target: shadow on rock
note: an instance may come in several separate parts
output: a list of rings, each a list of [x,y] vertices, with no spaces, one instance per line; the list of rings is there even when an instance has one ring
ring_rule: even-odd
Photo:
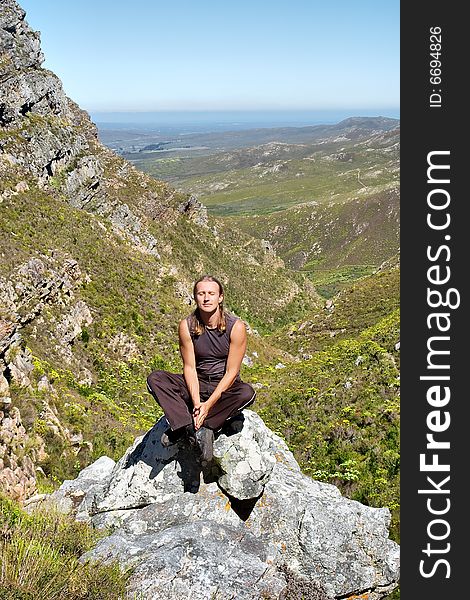
[[[164,447],[161,442],[161,437],[168,427],[166,420],[162,417],[143,437],[136,447],[126,455],[123,465],[123,469],[135,468],[139,462],[145,463],[151,469],[147,476],[149,480],[155,479],[165,466],[175,462],[180,467],[176,474],[183,481],[183,492],[196,493],[200,490],[201,474],[205,483],[215,482],[220,474],[220,470],[212,463],[206,466],[201,465],[199,450],[190,445],[189,441],[184,437],[168,447]],[[231,436],[237,431],[228,427]],[[241,428],[239,420],[237,427]]]
[[[193,446],[186,437],[182,437],[173,444],[164,447],[161,442],[162,434],[167,430],[168,424],[164,415],[149,431],[137,439],[115,466],[95,503],[94,513],[142,507],[152,503],[164,503],[169,496],[177,497],[182,492],[196,494],[214,483],[227,498],[234,512],[243,520],[247,519],[262,494],[276,460],[272,444],[264,433],[262,420],[251,411],[245,415],[240,413],[224,424],[223,428],[215,434],[213,459],[208,465],[202,461],[199,449]]]
[[[232,496],[223,490],[222,491],[227,497],[229,499],[231,508],[237,515],[242,521],[247,521],[260,498],[262,497],[263,493],[256,497],[243,500],[241,500]]]

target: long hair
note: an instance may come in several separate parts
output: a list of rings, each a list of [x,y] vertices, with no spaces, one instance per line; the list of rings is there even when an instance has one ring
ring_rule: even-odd
[[[189,327],[190,333],[198,336],[205,332],[206,329],[198,308],[197,307],[189,317]],[[197,286],[200,282],[207,281],[211,281],[217,283],[219,290],[219,294],[223,296],[224,292],[223,287],[220,281],[212,275],[204,275],[195,282],[193,288],[193,297],[196,298]],[[223,301],[219,303],[219,311],[217,327],[219,332],[224,332],[226,329],[226,312],[223,305]]]

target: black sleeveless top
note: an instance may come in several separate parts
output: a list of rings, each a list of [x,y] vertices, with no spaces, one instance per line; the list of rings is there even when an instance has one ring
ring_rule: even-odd
[[[205,332],[198,336],[190,332],[194,348],[196,363],[196,368],[198,375],[202,378],[220,378],[224,375],[226,368],[226,364],[229,351],[231,329],[239,318],[226,313],[226,331],[220,332],[217,328],[211,329],[206,327]],[[189,316],[187,319],[189,328]]]

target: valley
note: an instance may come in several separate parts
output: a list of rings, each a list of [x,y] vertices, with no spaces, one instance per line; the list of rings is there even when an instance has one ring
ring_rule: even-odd
[[[188,134],[185,138],[192,152],[176,149],[147,152],[143,149],[123,155],[140,169],[156,178],[165,180],[182,192],[192,194],[206,206],[209,214],[222,218],[228,225],[264,241],[292,269],[303,272],[311,279],[320,295],[328,298],[356,279],[372,273],[384,262],[399,252],[399,121],[395,119],[352,117],[333,125],[321,125],[309,127],[265,128],[233,132]],[[111,147],[116,144],[110,131],[103,130]],[[175,141],[164,141],[165,146],[179,143],[180,137]]]

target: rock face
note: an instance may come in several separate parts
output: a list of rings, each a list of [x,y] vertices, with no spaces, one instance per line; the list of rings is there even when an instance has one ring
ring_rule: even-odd
[[[214,445],[214,464],[202,471],[191,449],[182,441],[168,448],[162,448],[159,438],[166,425],[163,418],[144,436],[138,439],[117,464],[104,457],[83,471],[76,480],[66,482],[50,498],[66,511],[73,511],[80,520],[88,520],[97,526],[110,526],[115,530],[82,559],[117,559],[125,567],[134,567],[129,589],[145,599],[164,597],[169,600],[179,600],[184,597],[200,600],[233,598],[239,600],[303,598],[324,600],[367,593],[368,600],[382,599],[396,586],[399,576],[399,546],[388,538],[389,510],[384,508],[372,508],[342,497],[335,486],[314,481],[304,475],[284,442],[267,428],[255,412],[244,410],[245,418],[228,431],[218,435]],[[257,475],[259,487],[253,484]]]
[[[18,501],[22,501],[36,492],[36,476],[34,464],[30,457],[25,455],[26,448],[31,441],[22,424],[19,410],[15,407],[11,407],[11,402],[9,398],[0,396],[0,488],[2,492]],[[0,386],[4,387],[1,381]]]
[[[198,200],[196,196],[192,195],[189,198],[189,199],[180,204],[179,209],[180,212],[184,213],[191,219],[198,224],[208,228],[208,223],[207,208]]]
[[[16,164],[23,166],[41,178],[46,178],[67,165],[88,148],[89,142],[88,138],[94,134],[93,125],[86,129],[80,128],[87,116],[64,93],[60,82],[54,74],[41,68],[44,57],[40,49],[39,34],[31,30],[25,20],[25,12],[12,0],[2,0],[0,15],[0,47],[1,51],[0,72],[0,124],[14,134],[10,140],[5,136],[0,148],[7,153],[15,145],[14,159]],[[47,132],[40,127],[44,119],[48,119],[50,127]],[[74,144],[69,144],[73,136]]]
[[[152,216],[149,204],[157,206],[160,213],[164,209],[172,213],[165,198],[171,193],[158,185],[160,194],[142,188],[141,208],[131,207],[122,201],[116,190],[126,185],[125,179],[133,176],[143,185],[147,186],[145,178],[137,176],[137,171],[122,161],[117,161],[115,155],[99,143],[96,128],[85,111],[65,95],[60,79],[53,73],[41,67],[44,57],[40,48],[40,34],[32,30],[25,20],[25,11],[13,0],[0,0],[0,177],[5,180],[5,190],[0,185],[0,200],[16,195],[29,185],[24,179],[32,177],[40,188],[52,193],[60,193],[72,206],[102,215],[110,220],[116,233],[129,241],[140,251],[158,258],[157,241],[145,228],[146,219]]]
[[[263,493],[265,485],[270,477],[276,461],[276,442],[269,436],[265,435],[265,428],[263,423],[256,413],[248,413],[248,419],[241,418],[232,422],[229,434],[220,436],[216,441],[214,451],[214,461],[219,469],[218,484],[226,494],[240,500],[246,500],[257,498]]]
[[[44,326],[44,335],[51,339],[65,364],[74,366],[82,381],[91,381],[91,374],[73,356],[70,349],[74,339],[82,332],[82,326],[90,324],[91,316],[88,306],[75,295],[82,282],[86,279],[75,260],[61,256],[57,258],[43,255],[33,257],[17,266],[11,279],[0,276],[0,482],[4,492],[18,500],[23,501],[36,492],[36,473],[35,464],[47,457],[43,439],[30,430],[28,435],[22,422],[19,409],[12,406],[11,384],[34,395],[38,391],[43,391],[41,416],[43,423],[49,431],[63,440],[67,445],[81,448],[68,429],[63,427],[47,400],[54,396],[53,389],[45,376],[36,384],[32,375],[34,368],[34,360],[31,350],[25,343],[22,332],[23,328],[32,322],[36,323],[34,330],[30,333],[30,339],[35,339],[38,327]],[[50,307],[66,314],[54,327],[44,324],[43,315]]]
[[[68,364],[73,364],[73,358],[70,347],[74,339],[82,330],[82,326],[91,323],[91,315],[88,307],[82,300],[75,301],[75,291],[84,280],[77,261],[66,258],[62,261],[46,256],[32,258],[17,266],[10,280],[0,276],[0,377],[7,371],[12,379],[19,387],[25,388],[31,385],[30,376],[33,368],[31,351],[25,347],[21,332],[22,328],[34,320],[38,322],[45,308],[54,306],[61,310],[68,311],[54,329],[48,331],[48,335],[52,340],[56,340],[57,348]],[[3,395],[10,396],[7,389]],[[0,398],[2,393],[0,385]]]

